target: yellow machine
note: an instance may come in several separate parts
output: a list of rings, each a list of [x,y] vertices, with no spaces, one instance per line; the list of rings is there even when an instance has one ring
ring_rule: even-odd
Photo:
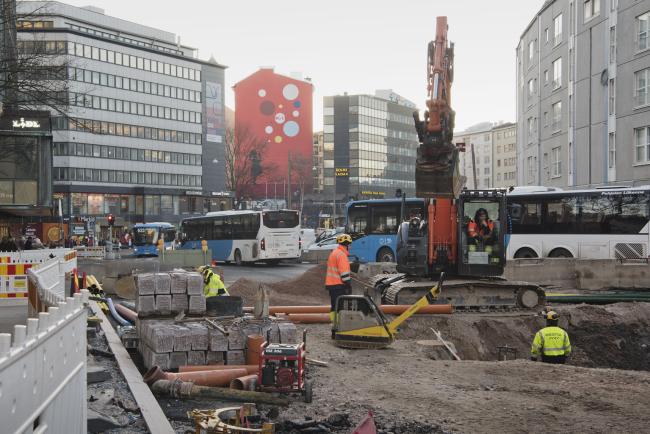
[[[336,304],[336,316],[333,329],[335,345],[345,348],[356,348],[377,349],[387,347],[395,340],[398,327],[405,321],[417,312],[420,308],[435,302],[441,290],[445,273],[441,273],[438,283],[430,291],[400,315],[389,322],[381,310],[369,296],[353,295],[346,295],[338,297]]]

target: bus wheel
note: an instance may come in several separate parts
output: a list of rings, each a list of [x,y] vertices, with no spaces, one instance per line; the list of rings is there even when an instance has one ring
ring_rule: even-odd
[[[383,247],[378,251],[377,256],[377,262],[395,262],[395,257],[391,249],[386,247]]]
[[[556,248],[550,252],[548,256],[551,258],[573,258],[573,255],[567,250],[563,248]]]
[[[528,258],[537,258],[538,256],[535,252],[535,251],[529,248],[521,248],[515,253],[514,257],[515,259]]]
[[[237,266],[239,266],[243,265],[243,263],[240,250],[238,249],[236,249],[234,253],[234,261]]]

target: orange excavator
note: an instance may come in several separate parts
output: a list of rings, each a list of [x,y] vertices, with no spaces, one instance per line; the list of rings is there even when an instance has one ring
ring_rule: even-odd
[[[498,307],[516,307],[533,308],[544,304],[545,293],[539,286],[523,282],[510,282],[500,277],[503,273],[505,264],[507,221],[505,191],[496,189],[476,190],[462,190],[466,179],[459,172],[459,155],[464,149],[464,144],[453,144],[454,112],[451,107],[451,89],[453,78],[454,45],[447,38],[448,29],[447,17],[437,17],[436,39],[427,45],[427,108],[421,121],[418,111],[414,113],[415,127],[419,140],[415,176],[417,197],[424,200],[423,215],[403,217],[398,231],[397,252],[397,274],[376,276],[374,282],[384,304],[413,303],[429,291],[433,282],[444,272],[447,276],[445,290],[439,297],[439,302],[452,304],[457,308],[479,309]]]

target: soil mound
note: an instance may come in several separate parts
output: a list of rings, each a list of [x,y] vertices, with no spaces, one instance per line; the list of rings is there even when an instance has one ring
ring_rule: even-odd
[[[324,286],[326,267],[325,263],[313,267],[308,270],[302,275],[295,278],[273,283],[266,283],[244,278],[239,279],[229,286],[229,290],[232,295],[242,296],[245,305],[249,306],[253,304],[259,285],[265,285],[269,291],[271,305],[318,305],[329,304],[329,295]]]

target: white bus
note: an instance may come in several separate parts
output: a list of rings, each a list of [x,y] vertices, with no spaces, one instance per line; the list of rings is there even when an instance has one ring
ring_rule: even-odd
[[[212,254],[212,261],[233,262],[238,265],[261,261],[273,264],[278,263],[283,259],[295,259],[300,257],[300,216],[298,211],[289,210],[267,211],[246,210],[248,211],[228,211],[212,212],[200,217],[185,218],[181,223],[181,249],[201,249],[201,241],[205,239]]]
[[[541,187],[536,189],[528,187],[516,188],[507,195],[509,218],[507,258],[567,257],[593,259],[647,259],[650,242],[649,227],[650,186],[638,187],[593,189],[587,190],[564,190]]]

